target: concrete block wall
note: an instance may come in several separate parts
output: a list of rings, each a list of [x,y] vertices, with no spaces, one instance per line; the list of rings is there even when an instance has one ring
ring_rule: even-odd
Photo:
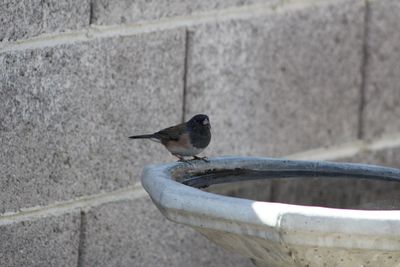
[[[396,151],[400,150],[399,67],[399,43],[400,3],[395,0],[273,0],[219,1],[65,0],[29,1],[8,1],[0,5],[0,220],[0,266],[190,266],[252,266],[249,260],[221,249],[190,229],[164,220],[139,184],[140,175],[143,165],[176,160],[156,143],[127,140],[129,135],[154,131],[189,118],[196,113],[208,113],[213,129],[213,139],[206,156],[225,155],[285,156],[294,158],[356,161],[400,167]]]

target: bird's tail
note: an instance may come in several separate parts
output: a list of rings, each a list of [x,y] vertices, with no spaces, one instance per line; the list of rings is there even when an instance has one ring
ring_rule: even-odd
[[[133,139],[147,139],[158,138],[153,134],[144,134],[146,135],[141,135],[131,136],[128,138]]]

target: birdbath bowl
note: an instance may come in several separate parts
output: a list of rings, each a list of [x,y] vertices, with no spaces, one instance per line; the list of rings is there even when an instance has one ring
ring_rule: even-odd
[[[400,210],[397,210],[400,197],[400,170],[363,164],[338,163],[319,161],[303,161],[267,158],[241,157],[214,157],[208,162],[199,161],[147,166],[142,174],[142,184],[155,204],[165,217],[175,222],[188,225],[222,247],[249,257],[255,265],[268,267],[313,266],[400,266]]]

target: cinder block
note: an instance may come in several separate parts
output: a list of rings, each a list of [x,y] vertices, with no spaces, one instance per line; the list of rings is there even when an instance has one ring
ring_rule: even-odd
[[[129,140],[129,135],[151,132],[181,121],[182,112],[184,43],[184,32],[180,30],[167,31],[127,37],[119,37],[39,49],[0,53],[0,72],[2,77],[0,83],[0,137],[1,152],[0,157],[2,164],[0,171],[0,212],[15,210],[21,207],[28,207],[90,194],[114,190],[137,182],[144,165],[164,161],[175,161],[174,157],[158,144],[145,140]]]
[[[249,267],[253,266],[249,260],[221,249],[190,228],[166,220],[151,202],[147,196],[136,200],[129,200],[105,204],[91,209],[84,216],[85,228],[82,259],[83,266],[125,266],[162,267],[166,266],[183,267],[191,266],[196,267],[205,266],[209,267],[232,266]]]
[[[186,97],[186,118],[196,113],[207,113],[210,117],[213,133],[213,138],[207,155],[233,154],[279,156],[318,147],[346,142],[357,138],[358,118],[358,110],[360,102],[360,71],[362,55],[363,21],[365,6],[363,1],[346,1],[340,0],[309,3],[300,7],[281,7],[267,15],[246,20],[241,19],[207,24],[191,27],[189,39],[188,78]]]
[[[0,220],[0,237],[2,241],[0,244],[0,265],[9,267],[34,266],[40,267],[45,266],[77,266],[78,260],[79,235],[80,225],[80,212],[78,211],[56,216],[52,216],[31,220],[21,221],[13,223],[5,223]]]
[[[397,30],[400,23],[400,2],[395,0],[388,0],[386,1],[369,1],[368,32],[367,46],[368,58],[366,72],[366,79],[364,117],[364,129],[365,137],[370,138],[383,135],[392,132],[400,132],[400,90],[399,86],[400,82],[400,52],[400,32]]]
[[[89,26],[90,12],[89,0],[78,1],[72,0],[51,0],[47,1],[35,0],[7,0],[0,3],[0,41],[6,40],[9,41],[34,37],[41,34],[46,33],[62,32],[63,31],[80,29]]]
[[[234,7],[257,3],[275,3],[281,1],[275,0],[217,0],[213,1],[195,0],[168,0],[164,1],[146,0],[138,0],[134,1],[128,0],[93,0],[93,15],[92,20],[94,24],[103,25],[127,23],[134,23],[167,18],[177,16],[186,16],[197,12],[221,10],[221,9]]]

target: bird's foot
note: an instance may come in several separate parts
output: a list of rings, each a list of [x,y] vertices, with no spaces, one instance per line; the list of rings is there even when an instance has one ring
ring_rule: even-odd
[[[203,157],[193,156],[193,159],[191,160],[201,160],[208,163],[209,162],[211,162],[206,158],[208,157]]]
[[[176,162],[181,162],[186,163],[191,165],[192,164],[191,160],[187,160],[183,158],[181,158]]]
[[[176,162],[181,162],[189,164],[191,164],[190,160],[186,160],[184,157],[174,154],[173,155],[178,158],[178,161]]]

